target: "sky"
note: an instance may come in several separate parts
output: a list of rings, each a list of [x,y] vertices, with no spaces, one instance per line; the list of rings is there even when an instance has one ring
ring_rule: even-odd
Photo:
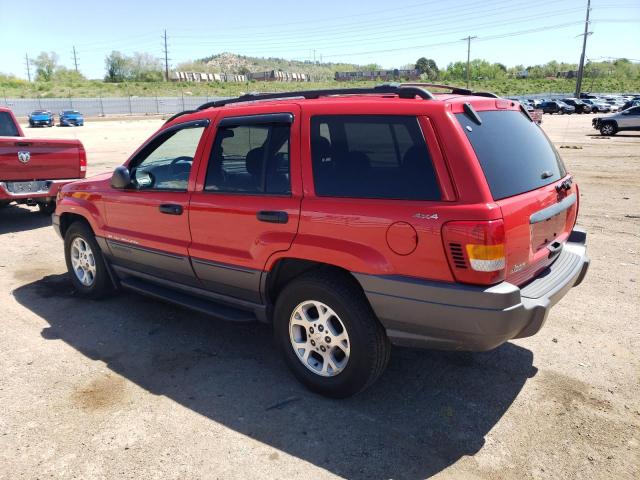
[[[252,56],[339,62],[363,64],[377,63],[386,68],[396,68],[416,61],[421,56],[432,58],[442,67],[453,61],[466,60],[467,44],[462,37],[475,36],[471,43],[471,57],[512,66],[541,64],[553,60],[577,63],[580,56],[587,0],[427,0],[370,0],[363,2],[341,0],[305,1],[275,0],[207,1],[124,0],[59,2],[48,0],[0,0],[0,72],[26,78],[25,55],[35,57],[42,51],[56,51],[61,65],[73,68],[73,49],[75,45],[80,72],[90,78],[103,78],[105,56],[114,50],[129,54],[143,51],[163,58],[163,31],[167,31],[170,65],[223,52],[230,52]],[[594,60],[624,57],[640,61],[640,0],[593,0],[586,58]]]

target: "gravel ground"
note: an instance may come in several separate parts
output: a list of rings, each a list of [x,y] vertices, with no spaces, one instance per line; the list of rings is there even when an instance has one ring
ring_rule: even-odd
[[[308,393],[291,377],[272,346],[270,329],[263,325],[233,325],[127,293],[97,303],[77,298],[66,275],[62,247],[47,218],[28,207],[7,207],[0,212],[0,478],[176,478],[374,478],[599,479],[640,479],[640,266],[640,134],[633,132],[600,139],[590,127],[591,116],[545,116],[544,128],[558,147],[581,189],[579,224],[588,228],[591,269],[583,285],[571,291],[553,310],[543,330],[534,337],[510,342],[491,352],[470,355],[396,348],[387,371],[376,385],[357,397],[335,402]],[[28,136],[81,138],[88,150],[91,174],[114,168],[161,124],[161,120],[87,122],[85,128],[26,129]]]

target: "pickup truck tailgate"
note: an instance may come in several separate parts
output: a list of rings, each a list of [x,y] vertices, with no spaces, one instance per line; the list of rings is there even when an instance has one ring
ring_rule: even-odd
[[[67,179],[83,177],[85,172],[81,172],[81,156],[85,156],[82,144],[77,140],[30,139],[11,137],[0,137],[0,181],[47,180]]]

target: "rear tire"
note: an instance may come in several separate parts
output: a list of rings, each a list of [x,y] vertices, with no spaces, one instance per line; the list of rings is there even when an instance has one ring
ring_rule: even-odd
[[[327,397],[344,398],[356,394],[374,383],[383,372],[388,362],[391,348],[383,328],[375,316],[366,298],[354,279],[347,274],[325,270],[315,270],[297,278],[287,285],[277,298],[274,314],[274,329],[275,339],[288,366],[298,380],[311,390]]]
[[[64,237],[65,259],[71,280],[76,290],[82,297],[94,299],[103,298],[112,292],[113,288],[101,250],[95,239],[94,233],[86,223],[78,221],[72,224],[67,230]]]

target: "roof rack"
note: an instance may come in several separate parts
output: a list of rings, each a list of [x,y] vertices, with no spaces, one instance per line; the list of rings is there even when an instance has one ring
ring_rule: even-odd
[[[288,92],[260,93],[253,93],[247,94],[234,98],[209,102],[198,107],[198,110],[203,110],[209,108],[216,108],[230,104],[266,100],[270,100],[290,98],[296,98],[315,99],[325,96],[343,95],[394,94],[401,98],[414,98],[417,96],[426,100],[431,100],[435,98],[429,91],[419,86],[396,84],[383,84],[370,88],[350,88],[330,89],[312,90]]]
[[[470,95],[487,97],[492,98],[500,98],[499,96],[491,92],[477,91],[473,91],[469,89],[454,86],[439,84],[411,82],[413,83],[401,83],[400,86],[409,86],[424,87],[437,88],[449,90],[452,94],[461,95]]]

